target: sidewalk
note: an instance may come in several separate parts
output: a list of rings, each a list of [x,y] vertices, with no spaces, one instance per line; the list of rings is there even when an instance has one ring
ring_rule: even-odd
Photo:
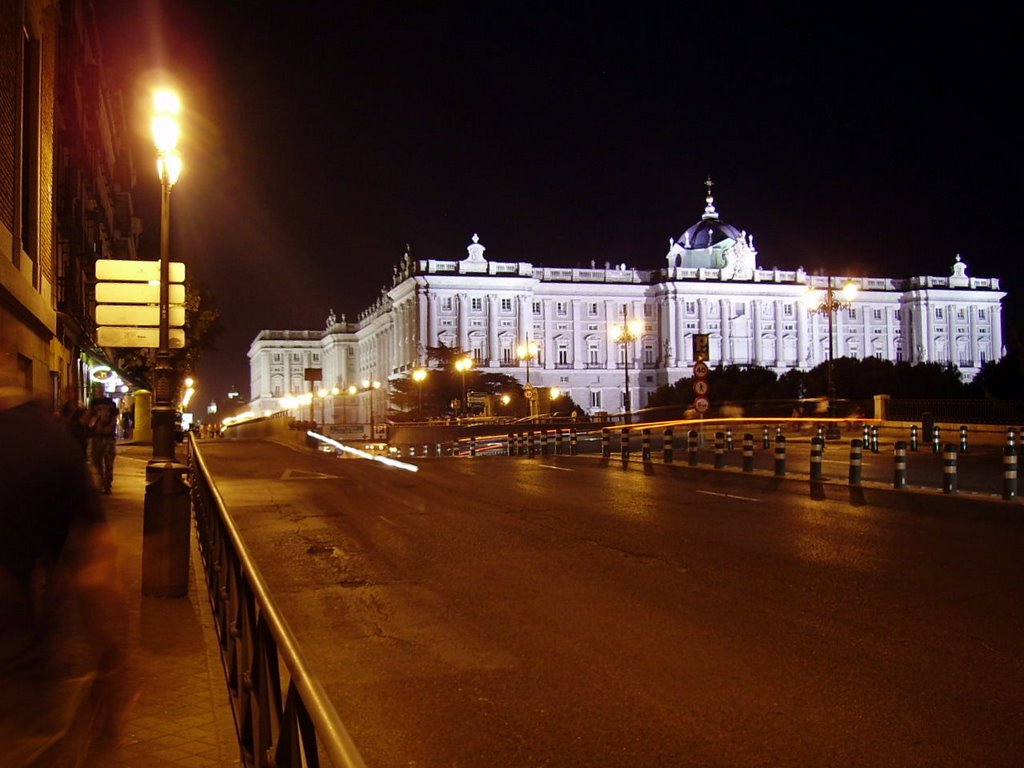
[[[177,598],[142,597],[141,590],[142,554],[142,526],[146,463],[153,453],[150,444],[118,444],[112,494],[101,496],[119,549],[119,569],[125,585],[130,615],[130,664],[140,693],[126,720],[120,745],[104,757],[101,764],[115,768],[206,768],[241,765],[231,709],[196,541],[193,529],[188,596]]]

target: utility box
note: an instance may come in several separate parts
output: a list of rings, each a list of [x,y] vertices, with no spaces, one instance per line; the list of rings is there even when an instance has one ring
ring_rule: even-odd
[[[151,463],[146,472],[154,478],[146,487],[144,503],[142,569],[142,593],[147,596],[164,597],[184,597],[188,592],[191,528],[190,487],[184,478],[189,468],[182,464],[168,461]]]

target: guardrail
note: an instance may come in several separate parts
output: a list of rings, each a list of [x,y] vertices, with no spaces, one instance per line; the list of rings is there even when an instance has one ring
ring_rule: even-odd
[[[319,767],[323,758],[335,768],[365,768],[365,764],[319,681],[313,676],[285,619],[274,602],[261,575],[224,505],[193,437],[189,436],[189,463],[191,479],[191,497],[200,548],[243,764],[260,768]]]

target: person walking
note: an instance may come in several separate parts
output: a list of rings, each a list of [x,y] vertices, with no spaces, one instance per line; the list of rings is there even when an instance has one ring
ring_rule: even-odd
[[[116,545],[80,446],[40,403],[33,401],[24,390],[9,384],[18,378],[4,370],[10,356],[0,347],[0,486],[5,490],[0,510],[0,679],[0,763],[11,768],[47,768],[100,765],[90,761],[116,742],[133,695],[127,647],[128,607],[116,566]]]
[[[87,456],[87,451],[90,429],[89,424],[90,416],[89,412],[79,399],[77,389],[73,386],[69,386],[64,389],[63,399],[56,414],[56,419],[68,432],[80,447],[83,456]]]
[[[97,472],[99,484],[105,494],[111,493],[113,476],[113,467],[116,451],[116,442],[118,422],[118,410],[116,402],[105,393],[100,385],[94,391],[94,396],[90,404],[91,446],[91,457],[93,466]]]

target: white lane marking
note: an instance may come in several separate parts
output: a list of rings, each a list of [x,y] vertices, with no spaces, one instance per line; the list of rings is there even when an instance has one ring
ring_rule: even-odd
[[[382,515],[378,514],[378,517],[385,522],[394,527],[398,528],[399,526],[395,523],[389,519]]]
[[[569,468],[552,465],[539,464],[538,466],[562,471],[574,471],[573,469]]]
[[[740,500],[759,502],[761,499],[732,494],[708,491],[706,490],[698,490],[695,492],[702,494],[722,497]]]

